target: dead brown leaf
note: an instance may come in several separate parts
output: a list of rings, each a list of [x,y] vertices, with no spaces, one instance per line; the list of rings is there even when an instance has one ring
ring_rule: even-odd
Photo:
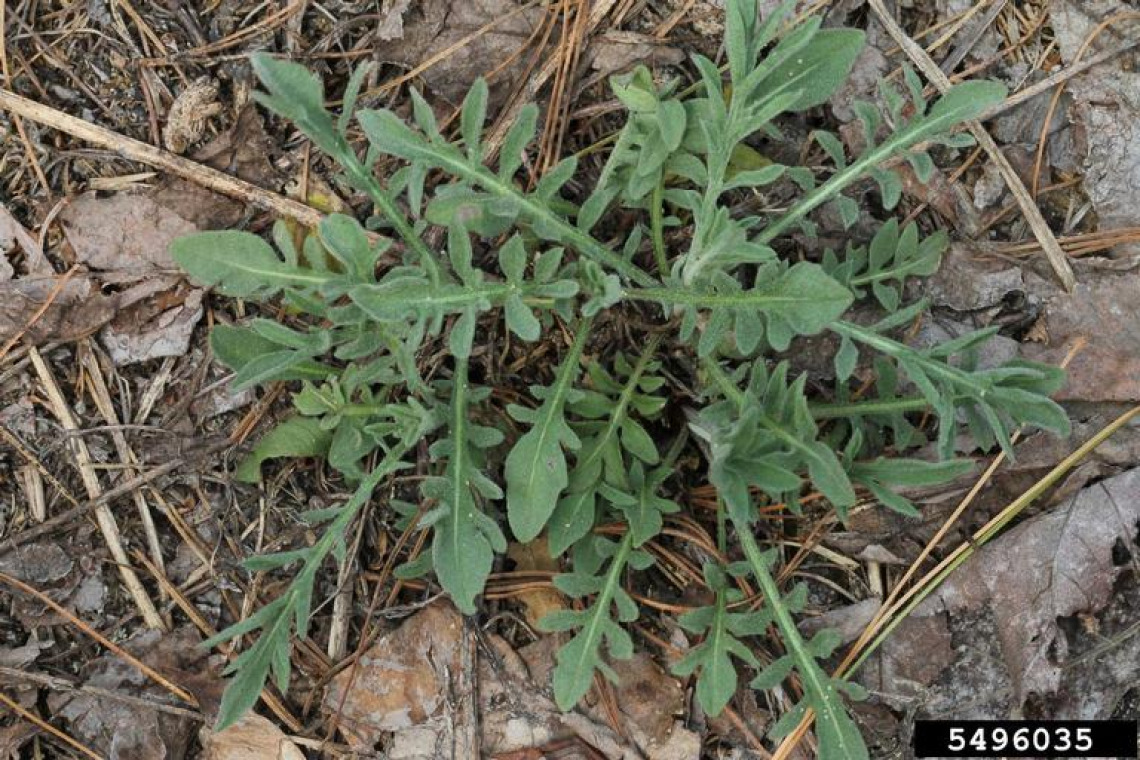
[[[1134,469],[1081,490],[1069,503],[1021,523],[985,547],[955,571],[944,584],[905,619],[885,643],[879,656],[882,667],[866,668],[875,689],[895,696],[915,693],[915,686],[929,690],[937,679],[942,690],[929,698],[943,705],[978,698],[992,701],[994,684],[1006,681],[1009,693],[998,709],[1018,711],[1031,695],[1044,699],[1057,692],[1068,660],[1069,640],[1060,622],[1079,614],[1095,614],[1112,599],[1114,586],[1130,566],[1115,557],[1119,542],[1132,546],[1140,514],[1140,469]],[[998,661],[987,660],[986,647],[997,649]],[[973,695],[972,690],[983,684],[991,693]],[[985,667],[972,667],[967,663],[986,660]],[[955,623],[968,620],[972,622],[964,629]]]
[[[259,715],[249,714],[224,731],[216,732],[209,727],[203,727],[199,733],[203,760],[304,760],[306,756],[273,722]]]
[[[380,40],[388,41],[402,38],[404,33],[403,18],[409,7],[411,0],[383,0],[381,8],[380,18],[375,30],[376,37]]]
[[[391,733],[387,756],[396,760],[431,760],[452,755],[463,743],[463,726],[468,717],[458,707],[471,696],[458,689],[468,674],[461,674],[461,649],[468,640],[461,615],[447,603],[438,603],[421,610],[378,641],[360,658],[337,725],[344,737],[356,747],[371,747]],[[484,634],[478,652],[476,679],[479,741],[483,756],[505,756],[561,742],[575,736],[614,760],[636,756],[610,728],[580,713],[561,713],[544,687],[536,686],[525,662],[501,637]],[[691,743],[691,737],[671,719],[681,702],[680,687],[660,670],[637,662],[629,666],[627,688],[642,701],[640,709],[626,706],[654,729],[652,738],[639,729],[644,745],[657,748],[648,756],[657,760],[672,760],[697,756],[667,754]],[[347,670],[332,680],[322,704],[328,715],[335,715],[349,680]]]
[[[534,571],[557,573],[560,569],[557,560],[550,557],[547,541],[544,537],[526,544],[512,543],[508,548],[508,557],[515,562],[516,570],[521,572]],[[524,606],[524,611],[528,624],[532,627],[537,627],[539,621],[546,615],[552,612],[565,609],[566,605],[562,596],[556,589],[549,587],[522,590],[517,597]]]
[[[1069,85],[1067,90],[1072,99],[1069,116],[1078,127],[1076,144],[1085,189],[1097,212],[1102,229],[1140,224],[1140,76],[1132,64],[1130,55],[1119,57],[1077,77]],[[1105,20],[1133,6],[1124,0],[1053,0],[1050,9],[1050,19],[1062,57],[1067,64],[1072,63],[1087,38]],[[1116,40],[1135,33],[1135,20],[1125,19],[1098,37],[1100,46],[1119,44]],[[1085,59],[1101,48],[1095,45],[1085,53]]]
[[[459,645],[464,621],[448,604],[434,604],[407,619],[402,625],[383,637],[361,657],[355,669],[350,668],[337,675],[329,685],[323,701],[326,709],[335,714],[344,699],[340,713],[339,728],[351,742],[372,746],[378,742],[383,733],[422,723],[444,709],[449,691],[451,674],[459,669]]]
[[[55,693],[49,696],[48,704],[53,714],[67,722],[72,735],[110,760],[178,760],[186,755],[196,720],[143,706],[136,702],[128,702],[94,696],[84,692],[70,693]],[[205,654],[198,646],[199,638],[193,629],[183,628],[170,633],[147,631],[136,636],[126,644],[126,648],[150,666],[168,672],[201,669]],[[86,669],[86,685],[145,699],[165,700],[168,692],[147,679],[139,671],[113,654],[108,653],[91,662]]]
[[[426,0],[414,4],[403,16],[403,34],[401,38],[376,43],[376,52],[382,61],[414,68],[431,56],[454,45],[493,21],[501,19],[520,8],[513,0]],[[502,21],[455,53],[425,71],[423,77],[431,89],[453,105],[459,104],[474,81],[514,55],[526,43],[546,13],[542,8],[531,8]],[[526,62],[526,55],[518,55],[516,61],[504,69],[491,85],[491,103],[495,106],[517,87]]]
[[[1025,344],[1023,352],[1027,358],[1053,363],[1061,361],[1079,339],[1087,340],[1086,345],[1072,360],[1068,368],[1067,384],[1056,397],[1061,400],[1134,403],[1140,400],[1140,312],[1134,306],[1140,302],[1140,276],[1135,272],[1097,271],[1080,267],[1077,287],[1071,295],[1061,293],[1047,283],[1040,290],[1044,295],[1043,326],[1048,337],[1046,342]],[[1035,278],[1030,285],[1035,286],[1038,282]]]
[[[92,269],[138,277],[174,272],[177,267],[169,253],[169,245],[180,237],[197,231],[197,226],[178,213],[177,207],[160,204],[148,193],[124,192],[104,197],[90,191],[73,200],[59,215],[59,220],[78,262]]]
[[[0,283],[14,275],[14,269],[8,258],[14,256],[17,248],[23,252],[25,260],[24,269],[27,274],[49,274],[53,272],[39,244],[31,234],[15,219],[4,205],[0,203],[0,276]]]
[[[585,57],[591,68],[596,72],[593,79],[599,79],[623,72],[639,64],[644,64],[652,68],[679,64],[685,60],[686,54],[679,48],[663,44],[656,37],[626,32],[611,32],[603,33],[592,39],[585,52]]]

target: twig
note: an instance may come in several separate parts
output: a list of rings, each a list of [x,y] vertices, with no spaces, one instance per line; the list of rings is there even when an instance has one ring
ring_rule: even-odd
[[[200,712],[167,704],[150,699],[132,696],[123,692],[82,684],[78,684],[69,679],[42,673],[27,672],[14,668],[0,666],[0,676],[11,681],[22,680],[38,684],[47,688],[62,691],[75,691],[88,694],[101,700],[106,699],[126,703],[143,709],[147,709],[187,718],[200,722],[205,719]]]
[[[1087,70],[1140,46],[1140,36],[1112,49],[1100,52],[1086,60],[1077,62],[1052,74],[1046,78],[1013,94],[981,115],[978,121],[987,121],[1012,109],[1056,86],[1064,83]]]
[[[48,534],[68,523],[119,498],[152,481],[177,469],[189,461],[194,457],[177,457],[113,488],[88,501],[79,503],[74,507],[49,519],[43,523],[13,536],[0,543],[0,559],[18,546]],[[228,440],[214,443],[202,450],[201,456],[211,455],[230,447],[231,443]],[[64,491],[65,496],[71,497]]]
[[[975,32],[968,38],[960,42],[944,60],[940,69],[949,76],[975,46],[1007,4],[1008,0],[996,0],[980,21]]]
[[[117,413],[100,366],[91,347],[90,339],[83,339],[77,346],[80,362],[86,370],[91,383],[91,396],[97,409],[107,424],[111,427],[110,434],[117,453],[128,477],[136,471],[138,461],[121,428]],[[160,540],[150,508],[141,490],[136,488],[132,495],[143,529],[152,558],[157,566],[164,567]]]
[[[110,552],[117,565],[124,583],[148,627],[159,630],[165,630],[166,626],[131,565],[121,540],[121,535],[113,514],[107,505],[96,508],[96,520]],[[31,349],[30,357],[48,397],[53,412],[66,431],[77,431],[79,427],[56,382],[50,369],[37,350]],[[94,471],[89,451],[81,436],[69,436],[67,440],[77,463],[82,480],[90,498],[97,499],[102,493],[102,488]]]
[[[195,707],[199,706],[195,697],[190,693],[170,681],[161,674],[118,645],[108,639],[96,630],[42,592],[16,578],[0,571],[0,582],[35,598],[69,621],[87,635],[165,689],[174,696]]]
[[[87,747],[33,713],[29,711],[2,692],[0,692],[0,702],[24,719],[32,723],[41,729],[93,760],[105,760],[102,756]]]
[[[58,278],[42,304],[36,311],[25,323],[23,327],[15,332],[0,348],[0,362],[4,359],[10,351],[39,320],[45,315],[58,298],[68,283],[78,270],[78,266],[72,266],[68,271]]]
[[[1068,292],[1072,292],[1076,284],[1076,280],[1067,257],[1054,236],[1037,205],[1005,156],[979,121],[972,121],[968,125],[976,140],[998,168],[1064,288]],[[950,89],[951,83],[946,75],[920,46],[914,42],[898,24],[887,10],[882,0],[868,0],[870,6],[888,33],[929,80],[943,93]]]
[[[0,88],[0,108],[70,135],[76,138],[113,151],[127,159],[162,169],[214,191],[309,226],[316,226],[324,216],[320,211],[304,204],[265,190],[253,184],[191,160],[85,121]]]

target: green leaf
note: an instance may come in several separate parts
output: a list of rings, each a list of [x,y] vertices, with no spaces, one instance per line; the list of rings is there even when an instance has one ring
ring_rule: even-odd
[[[710,310],[714,319],[721,312],[730,320],[724,325],[735,324],[737,345],[743,350],[753,348],[758,340],[759,324],[756,320],[760,314],[768,321],[770,342],[778,349],[786,348],[791,335],[815,335],[844,313],[853,300],[852,294],[815,264],[801,262],[779,273],[767,267],[757,276],[757,287],[745,290],[733,278],[716,279],[708,289],[682,288],[627,289],[627,297],[634,300],[652,301],[689,310]],[[696,323],[695,313],[687,317],[682,327],[683,337]],[[752,340],[742,346],[742,336],[752,336]]]
[[[376,256],[362,226],[354,218],[341,214],[331,214],[323,219],[318,227],[320,237],[328,251],[342,263],[353,276],[362,279],[371,279],[372,270],[375,265]]]
[[[237,657],[226,669],[225,674],[235,674],[224,692],[218,718],[218,731],[230,726],[252,708],[271,673],[281,690],[287,686],[289,678],[289,653],[292,628],[300,638],[306,636],[313,588],[317,571],[325,558],[343,543],[346,530],[379,483],[404,466],[402,459],[430,427],[429,419],[413,409],[402,412],[393,407],[393,414],[402,414],[404,424],[397,426],[401,435],[384,458],[363,480],[316,543],[305,550],[304,563],[285,592],[253,614],[204,642],[201,646],[208,648],[259,629],[261,634],[251,647]]]
[[[480,137],[486,116],[488,93],[488,88],[485,80],[481,76],[472,86],[465,97],[460,116],[461,124],[461,135],[467,151],[468,158],[473,161],[482,161],[482,152],[480,144]]]
[[[208,231],[185,236],[174,241],[170,249],[173,259],[201,285],[217,288],[219,292],[235,297],[268,298],[287,287],[316,288],[331,279],[327,274],[297,268],[281,260],[269,244],[259,237],[249,233],[233,231]]]
[[[343,151],[345,143],[324,105],[324,92],[321,80],[298,63],[276,59],[265,53],[255,53],[250,59],[257,77],[268,91],[255,93],[256,99],[269,109],[295,123],[325,152],[335,155]]]
[[[864,44],[865,35],[861,30],[849,29],[824,29],[815,33],[809,44],[783,63],[770,71],[764,79],[764,83],[754,98],[772,97],[777,91],[790,90],[800,93],[787,110],[800,111],[826,102],[847,78]]]
[[[506,551],[506,541],[496,523],[481,512],[476,501],[477,496],[496,496],[495,491],[484,484],[474,455],[476,448],[471,429],[466,360],[457,360],[450,405],[449,438],[433,445],[433,452],[449,456],[443,478],[426,482],[423,489],[426,497],[440,500],[440,517],[433,521],[432,563],[441,586],[448,592],[458,609],[465,614],[475,614],[475,598],[482,592],[494,561],[494,553]]]
[[[754,576],[771,607],[773,618],[783,637],[801,681],[804,692],[804,704],[811,707],[816,715],[816,729],[820,757],[866,760],[869,756],[858,727],[847,713],[835,685],[817,662],[794,622],[786,606],[781,603],[779,589],[761,553],[748,523],[737,523],[737,531]]]
[[[331,440],[331,434],[320,426],[319,420],[309,417],[294,416],[284,421],[260,439],[254,449],[239,465],[235,472],[235,479],[242,482],[255,483],[261,480],[260,468],[264,461],[271,458],[323,456],[327,453]]]
[[[620,580],[632,551],[632,535],[627,533],[622,539],[611,559],[604,577],[597,579],[598,596],[588,609],[581,611],[566,611],[540,620],[540,627],[549,630],[568,630],[576,626],[581,628],[557,653],[557,663],[551,677],[557,705],[564,710],[571,710],[589,690],[593,682],[595,672],[600,671],[612,680],[616,677],[602,658],[601,649],[603,642],[607,644],[611,656],[623,659],[632,656],[632,640],[618,622],[630,622],[638,616],[636,606],[621,587]],[[618,609],[618,620],[614,620],[612,607],[615,603]]]
[[[719,715],[732,698],[737,689],[738,677],[733,657],[757,668],[759,663],[748,647],[737,638],[745,632],[760,634],[770,622],[771,616],[764,612],[728,612],[727,605],[729,590],[723,570],[718,566],[706,563],[705,576],[716,595],[716,601],[712,606],[700,608],[682,615],[679,622],[685,629],[694,633],[704,632],[704,639],[673,667],[674,674],[686,676],[698,671],[696,694],[703,710],[711,716]]]
[[[217,324],[210,333],[210,346],[216,358],[224,365],[236,371],[240,371],[249,363],[263,356],[279,351],[281,347],[276,343],[263,337],[250,329],[223,324]],[[302,379],[319,380],[328,376],[333,370],[313,360],[307,360],[283,370],[277,380],[295,380]]]
[[[558,498],[568,483],[567,465],[563,446],[575,445],[578,439],[565,421],[564,408],[570,397],[582,352],[593,320],[584,317],[577,325],[573,344],[560,365],[553,385],[544,390],[543,405],[533,414],[532,428],[516,442],[506,460],[504,473],[506,484],[508,519],[513,533],[520,542],[532,541],[541,531],[554,511]]]

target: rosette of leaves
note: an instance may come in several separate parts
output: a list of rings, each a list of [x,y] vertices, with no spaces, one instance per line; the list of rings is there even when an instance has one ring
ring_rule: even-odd
[[[246,232],[206,232],[175,244],[174,257],[197,280],[225,295],[257,301],[280,298],[288,324],[261,318],[215,330],[211,345],[242,388],[278,381],[298,383],[293,416],[264,437],[240,475],[255,480],[264,458],[321,455],[359,489],[312,550],[260,562],[266,569],[304,562],[289,591],[215,641],[259,630],[261,636],[238,660],[222,723],[233,722],[270,674],[287,685],[289,634],[307,624],[314,575],[381,478],[400,467],[413,441],[430,440],[424,524],[433,531],[432,550],[406,572],[430,570],[463,610],[471,612],[504,539],[495,504],[505,497],[506,522],[517,540],[529,541],[547,530],[557,548],[571,547],[568,571],[556,583],[581,606],[549,619],[546,626],[575,633],[558,657],[554,686],[560,706],[572,707],[610,657],[630,654],[633,642],[623,626],[638,615],[624,582],[651,561],[645,547],[678,505],[669,495],[670,466],[684,438],[661,461],[652,438],[670,423],[656,416],[666,395],[660,379],[679,375],[677,386],[706,392],[693,424],[733,528],[733,541],[764,596],[755,612],[738,611],[728,579],[742,564],[709,574],[717,601],[685,622],[704,637],[684,667],[696,675],[701,703],[724,707],[735,662],[754,667],[743,640],[771,622],[786,650],[751,683],[764,689],[795,673],[817,721],[822,756],[859,758],[867,755],[839,697],[852,688],[829,678],[818,664],[834,643],[827,635],[806,642],[794,624],[799,592],[783,593],[755,536],[755,493],[793,504],[810,485],[844,517],[860,490],[905,513],[915,509],[896,489],[946,480],[963,469],[958,461],[916,464],[903,455],[923,437],[917,414],[934,410],[941,453],[949,461],[960,417],[981,446],[1009,446],[1012,430],[1024,424],[1064,430],[1064,413],[1047,397],[1061,382],[1056,370],[1022,362],[982,369],[975,354],[987,331],[929,348],[913,348],[891,336],[925,307],[902,304],[905,280],[934,270],[944,241],[888,222],[869,243],[814,261],[789,257],[780,238],[796,228],[812,235],[811,213],[832,202],[848,225],[860,211],[844,193],[857,182],[875,180],[887,209],[896,204],[901,186],[890,162],[906,159],[922,177],[932,167],[922,145],[962,145],[954,125],[976,117],[1004,97],[1000,85],[968,81],[928,104],[914,72],[906,72],[901,89],[885,83],[882,111],[866,103],[856,108],[866,134],[857,152],[822,130],[812,136],[827,156],[826,167],[787,167],[749,159],[753,135],[778,136],[780,118],[821,105],[847,76],[863,42],[859,31],[822,28],[819,18],[791,19],[790,3],[761,20],[755,0],[727,0],[725,40],[727,80],[709,58],[694,56],[697,86],[658,85],[644,69],[613,83],[630,114],[593,189],[577,196],[573,157],[535,179],[521,171],[537,126],[537,107],[522,108],[494,156],[483,136],[488,88],[479,81],[463,101],[456,130],[443,129],[428,102],[412,90],[410,122],[388,109],[354,110],[366,69],[353,74],[336,117],[325,108],[322,82],[299,65],[255,55],[262,104],[293,123],[341,168],[345,183],[365,194],[376,212],[366,225],[333,214],[298,245],[280,224],[271,244]],[[468,379],[469,364],[500,319],[520,341],[565,333],[553,370],[506,410],[516,422],[492,426],[493,402]],[[593,326],[615,321],[635,304],[654,304],[678,330],[665,360],[654,338],[634,361],[591,345]],[[790,378],[778,355],[799,337],[827,331],[840,336],[834,396],[809,403],[807,377]],[[784,212],[742,217],[731,210],[742,193],[787,180],[799,191]],[[842,320],[853,301],[870,296],[887,314],[870,326]],[[857,398],[849,385],[862,353],[875,376],[871,394]],[[418,372],[426,355],[452,377],[429,383]],[[354,117],[368,140],[363,150],[348,140]],[[638,215],[633,224],[609,224],[616,210]],[[683,230],[672,249],[663,234],[668,224]]]

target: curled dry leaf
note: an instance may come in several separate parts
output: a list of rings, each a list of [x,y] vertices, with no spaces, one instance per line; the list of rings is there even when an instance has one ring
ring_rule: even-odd
[[[218,101],[219,87],[212,77],[204,76],[194,81],[177,96],[171,106],[163,134],[165,144],[168,150],[180,154],[201,139],[210,118],[219,114],[223,108]]]

